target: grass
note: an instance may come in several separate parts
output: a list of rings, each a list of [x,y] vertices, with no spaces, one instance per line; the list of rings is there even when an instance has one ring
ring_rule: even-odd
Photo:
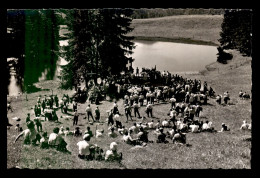
[[[190,43],[210,45],[219,45],[218,39],[220,38],[221,25],[223,20],[223,15],[180,15],[178,16],[171,16],[158,18],[140,19],[133,19],[131,26],[135,29],[127,35],[130,35],[136,37],[136,39],[147,39],[149,38],[158,40],[159,37],[161,40],[168,41],[170,40],[176,42]]]
[[[15,145],[13,142],[17,134],[12,126],[7,132],[7,168],[17,167],[35,169],[35,168],[44,169],[99,169],[103,168],[114,169],[134,169],[139,168],[144,169],[148,168],[155,169],[159,168],[166,169],[205,169],[209,168],[216,169],[238,169],[251,169],[251,142],[243,139],[247,137],[251,137],[251,131],[240,131],[239,128],[244,120],[251,122],[251,100],[240,100],[237,95],[240,90],[247,91],[251,96],[251,58],[243,57],[236,51],[231,51],[234,56],[233,60],[224,65],[217,63],[210,64],[208,67],[215,68],[215,70],[205,71],[204,75],[200,74],[194,74],[192,75],[184,74],[184,77],[206,81],[215,90],[217,94],[222,94],[226,91],[229,91],[232,105],[225,106],[216,104],[215,100],[211,98],[208,100],[209,105],[203,106],[203,114],[210,122],[211,120],[216,130],[220,130],[222,121],[231,127],[231,131],[223,133],[187,133],[187,142],[193,146],[189,147],[175,145],[171,143],[166,144],[148,143],[147,147],[141,148],[133,148],[121,141],[121,136],[114,139],[107,137],[107,125],[98,125],[98,128],[104,128],[105,132],[104,138],[94,138],[89,142],[96,143],[106,151],[113,140],[118,143],[118,150],[123,153],[123,159],[121,164],[117,163],[109,163],[102,161],[84,161],[77,158],[78,150],[76,143],[82,139],[81,137],[75,138],[71,137],[67,137],[68,148],[71,154],[59,152],[53,149],[44,150],[34,146],[22,146],[23,141],[22,137]],[[28,101],[25,100],[26,95],[16,98],[7,98],[12,101],[13,113],[9,112],[8,117],[11,124],[16,124],[11,118],[19,115],[22,119],[21,123],[24,129],[26,127],[24,123],[27,112],[31,112],[31,117],[35,116],[32,109],[39,95],[51,94],[51,91],[41,91],[27,95]],[[74,92],[69,90],[65,91],[57,89],[57,82],[51,81],[45,81],[36,85],[39,87],[53,89],[53,93],[60,97],[65,93],[71,94]],[[61,124],[50,122],[43,122],[43,129],[50,134],[53,128],[57,126],[61,126],[73,128],[71,119],[60,119]],[[162,120],[168,117],[166,113],[169,110],[170,104],[159,104],[154,107],[154,116]],[[110,109],[114,103],[107,101],[103,101],[99,107],[101,111],[101,120],[104,121],[107,116],[106,110]],[[89,125],[92,131],[95,130],[96,124],[90,126],[81,114],[79,120],[78,124],[83,131]],[[78,113],[83,113],[87,103],[79,105]],[[131,126],[133,122],[125,123],[126,118],[122,115],[123,124],[127,127]],[[120,113],[123,113],[122,99],[118,103]],[[155,140],[155,135],[149,133],[149,140]],[[143,106],[140,110],[141,115],[145,114]],[[58,111],[57,113],[60,118],[62,112]],[[229,66],[237,66],[232,69]],[[95,109],[95,103],[91,107]],[[147,121],[152,120],[147,117]]]

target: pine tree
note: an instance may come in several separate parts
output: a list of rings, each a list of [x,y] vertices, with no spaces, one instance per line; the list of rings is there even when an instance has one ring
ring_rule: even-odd
[[[222,30],[220,34],[221,38],[219,40],[220,44],[223,49],[235,49],[239,50],[242,54],[249,56],[251,55],[251,51],[252,45],[251,47],[252,36],[251,38],[252,32],[252,21],[253,15],[252,10],[240,10],[234,9],[236,10],[226,10],[224,16],[223,22],[221,28],[222,26]]]

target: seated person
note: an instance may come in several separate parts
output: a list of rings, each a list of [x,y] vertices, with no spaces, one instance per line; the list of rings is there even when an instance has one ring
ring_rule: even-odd
[[[50,147],[57,147],[57,150],[60,151],[67,151],[66,147],[67,145],[67,144],[64,139],[63,139],[61,135],[57,134],[59,133],[59,128],[57,127],[53,129],[53,133],[50,134],[49,138],[48,143]]]
[[[169,127],[169,123],[166,118],[163,122],[162,120],[162,127]]]
[[[132,130],[128,131],[130,132],[127,131],[124,133],[123,140],[125,142],[128,144],[132,145],[136,145],[137,144],[137,140],[132,138],[131,135]]]
[[[203,122],[202,129],[200,130],[204,131],[208,131],[209,129],[208,123],[210,122],[206,121],[204,124]]]
[[[226,123],[222,123],[222,127],[220,131],[217,132],[230,131],[230,127],[229,129],[227,125],[224,124]]]
[[[77,145],[79,148],[79,152],[78,157],[81,159],[91,159],[91,154],[90,149],[91,145],[87,142],[90,141],[91,138],[90,135],[86,134],[86,135],[83,139],[83,141],[79,141],[77,144]]]
[[[48,141],[47,132],[44,132],[41,139],[40,140],[40,148],[45,149],[49,148]]]
[[[79,127],[76,127],[74,131],[74,134],[73,135],[77,137],[77,136],[81,136],[82,134],[82,132]]]
[[[112,127],[110,132],[108,134],[109,137],[113,138],[117,137],[117,134],[113,131],[116,130]]]
[[[182,131],[178,130],[177,131],[173,138],[172,139],[173,143],[185,144],[186,142],[186,134],[181,132]]]
[[[104,130],[105,129],[99,129],[97,130],[96,131],[96,138],[99,138],[103,136]]]
[[[89,134],[90,137],[93,137],[93,135],[92,131],[91,131],[89,126],[88,125],[87,129],[84,134]]]
[[[171,129],[166,132],[167,137],[171,138],[172,139],[175,133],[175,130],[173,126]]]
[[[122,126],[122,127],[118,129],[118,132],[122,135],[123,135],[127,132],[128,132],[126,128],[124,127],[126,126]]]
[[[194,124],[192,124],[188,127],[190,127],[192,133],[198,133],[199,131],[199,126]]]
[[[159,130],[160,132],[157,137],[157,141],[155,142],[160,143],[168,143],[168,141],[166,139],[166,134],[163,133],[163,128],[160,128]]]
[[[153,120],[150,122],[148,122],[148,128],[151,129],[155,129],[155,125]]]
[[[137,140],[141,142],[140,143],[146,142],[145,143],[149,142],[148,137],[148,132],[146,131],[141,127],[140,126],[140,130],[138,134],[137,135]]]
[[[64,131],[64,127],[62,125],[61,127],[58,134],[61,135],[65,135]]]
[[[24,131],[23,130],[21,126],[20,128],[20,124],[16,124],[15,130],[18,132]]]
[[[106,151],[105,157],[105,161],[116,161],[121,162],[122,158],[122,153],[117,153],[117,144],[116,142],[112,142],[110,145],[110,149]]]
[[[68,126],[67,128],[66,126],[66,131],[65,129],[64,134],[65,136],[70,135],[74,135],[74,132],[70,131]]]
[[[134,123],[132,127],[129,128],[129,132],[131,129],[133,132],[133,134],[137,134],[139,132],[139,128],[138,128],[136,123]]]

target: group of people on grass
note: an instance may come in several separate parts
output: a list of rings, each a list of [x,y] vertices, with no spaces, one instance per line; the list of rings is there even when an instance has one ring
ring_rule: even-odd
[[[123,106],[126,119],[126,123],[134,117],[140,119],[140,122],[134,122],[132,126],[128,128],[123,125],[122,118],[123,114],[119,112],[118,103],[114,102],[112,107],[108,112],[107,122],[108,128],[108,137],[113,138],[120,136],[122,137],[122,141],[133,146],[145,146],[149,143],[170,143],[168,142],[190,145],[186,143],[186,133],[191,132],[195,133],[204,131],[215,132],[212,122],[200,120],[200,112],[203,111],[202,105],[207,103],[207,96],[214,96],[214,92],[212,88],[207,86],[207,81],[202,84],[200,80],[189,80],[176,75],[171,81],[167,81],[167,85],[161,87],[129,85],[127,90],[124,95]],[[41,115],[51,121],[58,121],[57,110],[61,108],[61,112],[67,114],[71,103],[73,112],[73,126],[78,124],[79,115],[78,112],[78,103],[74,100],[70,100],[69,96],[64,94],[60,101],[57,95],[46,96],[45,94],[44,98],[38,97],[34,108],[35,118],[31,120],[29,112],[26,119],[26,124],[28,128],[24,130],[18,129],[21,133],[16,137],[15,142],[22,136],[24,136],[24,144],[34,144],[39,143],[41,148],[45,148],[54,147],[61,151],[67,151],[67,144],[63,136],[83,136],[83,140],[78,142],[79,153],[78,157],[82,159],[93,160],[122,160],[122,153],[117,152],[117,142],[112,142],[109,149],[104,154],[103,149],[96,145],[89,143],[93,135],[89,126],[84,133],[77,126],[74,131],[70,131],[68,126],[65,130],[63,127],[59,128],[55,127],[50,135],[42,131]],[[168,115],[168,119],[161,120],[154,117],[153,112],[155,102],[159,103],[161,101],[170,103],[170,109],[164,113]],[[86,114],[83,119],[88,119],[88,123],[100,122],[100,111],[97,105],[94,111],[95,115],[93,116],[91,105],[89,103],[85,109]],[[146,116],[140,114],[139,109],[144,106],[147,117],[153,119],[149,122],[145,122]],[[104,134],[104,129],[100,129],[95,131],[96,138],[102,138]],[[230,99],[229,93],[225,91],[223,99],[226,105]],[[228,131],[229,127],[223,122],[219,132]],[[244,122],[240,129],[251,129],[251,124]],[[217,103],[221,104],[222,95],[217,95],[216,99]],[[148,138],[153,133],[156,138],[154,141]],[[245,93],[241,94],[242,90],[238,96],[242,98]],[[7,109],[12,111],[10,103]],[[89,121],[91,117],[93,122]],[[132,117],[132,109],[134,113]]]

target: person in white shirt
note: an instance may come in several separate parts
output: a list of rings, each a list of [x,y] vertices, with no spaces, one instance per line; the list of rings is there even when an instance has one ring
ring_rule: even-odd
[[[133,126],[132,125],[129,129],[129,131],[132,130],[134,134],[137,134],[139,132],[139,128],[138,128],[136,123],[134,123]]]
[[[226,105],[227,103],[228,105],[228,100],[230,100],[229,94],[227,90],[224,94],[224,99],[223,99]]]
[[[125,133],[125,132],[129,129],[125,128],[125,126],[120,127],[122,128],[118,128],[118,130],[119,134],[124,135]]]
[[[100,129],[96,130],[96,138],[100,138],[103,137],[104,129]]]
[[[199,131],[199,126],[194,124],[193,124],[189,126],[191,130],[192,133],[198,133]]]
[[[245,130],[249,128],[249,125],[246,120],[244,120],[242,126],[241,124],[240,130]]]
[[[91,137],[88,135],[86,135],[86,138],[85,136],[83,141],[79,141],[77,144],[77,145],[79,148],[79,152],[78,156],[81,160],[82,159],[86,158],[90,156],[90,146],[91,146],[88,142],[88,140],[89,142]]]
[[[122,153],[117,153],[117,144],[116,142],[112,142],[110,145],[110,149],[106,151],[105,156],[105,161],[116,161],[120,162],[122,159]]]
[[[172,139],[175,133],[175,131],[173,127],[171,129],[166,132],[167,136],[171,139]]]
[[[152,111],[153,109],[152,105],[149,101],[148,104],[146,108],[148,118],[150,114],[151,117],[153,117]]]
[[[132,138],[131,135],[132,130],[128,131],[130,132],[126,131],[123,136],[123,141],[128,144],[132,145],[136,145],[137,144],[137,140]]]
[[[51,147],[57,147],[57,150],[62,151],[67,151],[66,147],[67,143],[65,141],[62,137],[62,136],[58,134],[59,132],[59,128],[57,127],[53,129],[53,133],[51,133],[49,137],[48,144]]]
[[[154,121],[153,120],[150,122],[148,122],[148,125],[149,129],[155,129]]]
[[[90,104],[87,105],[89,106],[87,106],[85,111],[87,112],[87,117],[89,122],[89,117],[90,115],[93,121],[94,123],[95,121],[92,114],[92,110],[90,106]]]
[[[168,127],[169,125],[169,123],[166,118],[163,122],[162,120],[162,127]]]
[[[136,114],[138,114],[138,118],[142,118],[140,117],[139,108],[140,108],[137,102],[135,102],[132,107],[134,108],[134,114],[136,118]]]
[[[203,123],[202,127],[202,131],[208,131],[209,129],[208,123],[210,122],[206,121],[207,122]]]
[[[174,94],[171,99],[170,97],[171,108],[175,107],[176,99],[174,96]]]

